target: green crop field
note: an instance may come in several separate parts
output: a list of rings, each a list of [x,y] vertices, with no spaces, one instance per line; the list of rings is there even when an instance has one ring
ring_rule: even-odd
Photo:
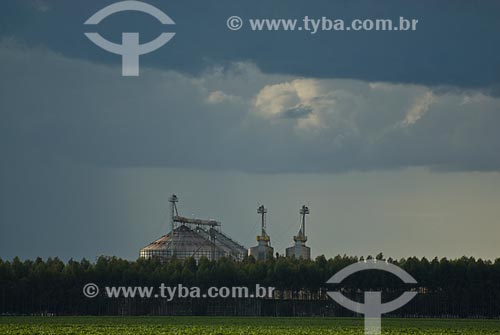
[[[101,335],[158,335],[163,334],[196,335],[239,334],[243,335],[264,334],[289,335],[322,334],[363,334],[363,320],[346,318],[279,318],[231,317],[0,317],[0,335],[74,335],[78,334]],[[500,334],[500,320],[457,320],[413,319],[383,319],[383,334]]]

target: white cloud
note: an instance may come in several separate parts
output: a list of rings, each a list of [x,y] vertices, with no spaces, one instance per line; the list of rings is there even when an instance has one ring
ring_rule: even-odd
[[[427,113],[429,109],[435,98],[434,94],[430,90],[423,95],[416,99],[412,106],[409,109],[402,123],[403,126],[410,126],[417,122],[421,118]]]
[[[262,89],[255,98],[254,105],[258,113],[263,116],[268,118],[280,116],[287,110],[300,105],[301,102],[293,83],[282,83],[273,85],[268,85],[263,88]]]
[[[312,79],[297,79],[286,82],[272,85],[267,85],[260,90],[253,102],[253,106],[256,113],[261,116],[268,119],[273,118],[294,119],[296,128],[301,129],[311,129],[320,128],[325,126],[322,122],[322,115],[329,110],[334,108],[335,101],[328,96],[330,92],[327,91],[320,81]]]

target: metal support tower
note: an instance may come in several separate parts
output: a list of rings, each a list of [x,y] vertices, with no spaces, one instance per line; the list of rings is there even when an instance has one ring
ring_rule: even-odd
[[[306,242],[307,240],[305,226],[306,228],[306,215],[311,213],[310,212],[308,206],[303,205],[299,212],[301,216],[301,227],[297,236],[294,236],[294,241],[297,241]]]
[[[171,215],[170,219],[171,227],[171,256],[174,256],[175,247],[174,242],[175,244],[175,237],[174,239],[175,231],[175,217],[176,217],[178,213],[177,212],[176,202],[178,202],[178,197],[174,194],[169,198],[169,202],[171,203]]]
[[[266,228],[267,230],[266,223],[266,217],[267,209],[263,206],[265,205],[262,205],[258,207],[257,213],[260,214],[261,214],[261,235],[259,236],[257,236],[257,241],[269,241],[270,239],[268,234],[267,233]]]

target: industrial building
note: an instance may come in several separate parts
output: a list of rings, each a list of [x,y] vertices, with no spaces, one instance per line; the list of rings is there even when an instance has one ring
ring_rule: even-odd
[[[258,207],[257,213],[261,215],[261,235],[258,235],[256,238],[258,242],[258,246],[252,247],[248,250],[248,255],[253,257],[257,260],[265,260],[273,257],[274,249],[270,245],[270,237],[266,231],[266,219],[267,209],[262,205]]]
[[[305,231],[306,225],[306,217],[310,212],[307,206],[303,205],[299,212],[301,216],[301,226],[299,232],[293,239],[295,243],[294,245],[286,249],[286,257],[292,257],[305,259],[309,260],[311,257],[311,249],[305,245],[307,238]]]
[[[246,254],[246,248],[221,232],[221,223],[214,220],[199,219],[183,217],[178,214],[177,205],[178,199],[176,195],[172,195],[169,199],[171,212],[170,219],[171,231],[140,250],[140,257],[145,259],[156,258],[163,260],[168,260],[174,257],[181,260],[192,256],[197,262],[200,258],[205,257],[211,260],[217,260],[223,257],[227,257],[237,260],[242,260]]]
[[[205,257],[211,260],[217,260],[223,257],[228,257],[234,260],[241,261],[246,255],[251,256],[260,261],[274,257],[274,249],[271,245],[270,237],[267,232],[267,209],[262,205],[258,207],[257,212],[260,216],[261,226],[261,233],[256,237],[258,244],[248,249],[221,232],[221,225],[220,221],[185,217],[179,215],[177,207],[178,198],[175,194],[169,198],[170,206],[170,232],[164,235],[140,250],[140,257],[145,259],[156,258],[163,260],[168,260],[174,257],[181,260],[192,256],[197,262],[200,258]],[[311,256],[311,250],[306,244],[307,239],[306,232],[306,215],[310,214],[308,206],[303,205],[300,210],[301,220],[299,232],[293,237],[294,245],[285,250],[285,256],[310,260]]]

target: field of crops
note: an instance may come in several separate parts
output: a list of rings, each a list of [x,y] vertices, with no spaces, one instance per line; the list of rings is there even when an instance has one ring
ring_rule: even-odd
[[[209,335],[228,334],[254,335],[258,334],[295,335],[336,334],[340,335],[363,334],[363,319],[335,318],[260,318],[248,317],[244,318],[226,317],[0,317],[0,335],[7,335],[138,335],[159,335],[163,334],[194,335]],[[500,320],[462,320],[384,319],[383,324],[383,334],[468,334],[472,335],[487,334],[500,334]]]

